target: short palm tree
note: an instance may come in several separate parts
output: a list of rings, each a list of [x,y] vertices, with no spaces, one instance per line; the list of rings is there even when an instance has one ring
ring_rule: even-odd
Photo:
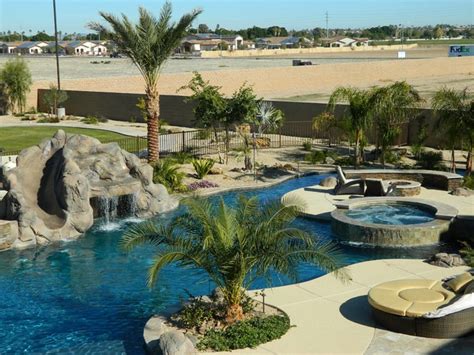
[[[467,88],[463,90],[457,91],[453,89],[443,88],[436,92],[432,99],[432,108],[436,116],[438,117],[437,124],[445,132],[451,148],[451,171],[455,173],[455,157],[454,153],[456,146],[464,137],[467,142],[468,155],[466,162],[466,175],[470,175],[472,170],[472,153],[474,141],[474,100],[469,99],[469,94]]]
[[[181,42],[194,19],[200,14],[202,10],[195,10],[181,17],[177,23],[171,23],[172,9],[170,2],[166,2],[162,8],[159,18],[154,17],[149,11],[142,7],[139,8],[139,23],[133,24],[126,15],[122,14],[121,18],[108,13],[99,12],[103,19],[110,25],[111,29],[105,27],[97,23],[93,23],[88,26],[97,32],[102,33],[113,41],[120,51],[129,57],[139,70],[145,80],[145,107],[147,122],[148,152],[148,160],[153,163],[159,159],[159,99],[158,82],[160,71],[164,64]]]
[[[204,270],[212,281],[222,290],[227,307],[226,318],[229,323],[239,320],[244,316],[242,306],[244,292],[258,276],[269,280],[270,272],[275,271],[297,280],[297,266],[302,262],[308,262],[318,266],[329,272],[335,271],[337,276],[344,279],[348,276],[342,267],[340,255],[335,247],[330,243],[316,241],[312,235],[291,225],[301,209],[294,202],[284,206],[279,203],[270,203],[262,206],[257,199],[240,196],[235,207],[230,207],[221,199],[217,204],[208,199],[193,198],[183,201],[188,211],[165,224],[156,225],[152,223],[140,224],[126,232],[122,241],[123,246],[127,251],[147,242],[157,248],[156,258],[149,270],[148,283],[152,287],[160,272],[167,264],[176,263],[184,267],[193,267]]]
[[[333,112],[338,102],[347,102],[349,105],[345,113],[345,118],[349,121],[350,129],[354,135],[355,140],[354,161],[355,167],[359,166],[361,157],[360,144],[364,136],[365,130],[370,126],[372,114],[371,107],[369,103],[372,94],[372,90],[364,90],[348,87],[339,87],[332,93],[328,103],[328,108]]]
[[[375,123],[377,127],[377,132],[381,149],[381,161],[383,166],[385,166],[385,156],[390,146],[394,143],[395,139],[400,133],[403,124],[409,121],[412,117],[416,115],[416,111],[420,104],[423,100],[416,89],[404,81],[388,85],[389,86],[375,88],[368,103],[373,109]]]

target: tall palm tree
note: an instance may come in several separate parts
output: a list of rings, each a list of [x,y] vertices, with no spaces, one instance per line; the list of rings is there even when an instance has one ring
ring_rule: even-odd
[[[167,2],[162,7],[159,19],[143,7],[139,8],[139,22],[134,25],[124,13],[120,18],[108,13],[99,12],[103,19],[110,25],[111,29],[105,27],[97,23],[91,23],[88,27],[108,37],[115,43],[119,50],[129,57],[139,70],[145,80],[145,107],[147,122],[148,152],[148,160],[153,163],[159,159],[159,100],[158,81],[161,69],[166,61],[181,42],[194,19],[200,14],[202,10],[195,10],[182,16],[177,23],[171,23],[172,9],[171,3]]]
[[[356,167],[359,166],[361,157],[360,146],[361,140],[363,139],[365,130],[370,126],[372,116],[371,107],[369,103],[372,95],[372,90],[365,90],[348,87],[339,87],[332,93],[328,103],[328,107],[331,112],[335,110],[337,103],[342,102],[347,102],[349,105],[345,112],[345,119],[349,120],[351,130],[354,135],[355,142],[354,159],[354,163]]]
[[[458,91],[451,89],[445,87],[436,92],[431,101],[432,108],[435,114],[438,118],[437,122],[437,126],[443,129],[447,136],[451,149],[451,171],[455,173],[455,157],[454,153],[456,145],[464,138],[467,140],[468,153],[466,163],[466,175],[470,175],[472,170],[472,155],[474,140],[474,100],[469,99],[468,88]]]
[[[373,108],[375,122],[377,126],[377,133],[379,136],[379,141],[381,148],[381,161],[383,166],[385,166],[385,155],[397,136],[400,134],[402,125],[407,122],[414,116],[419,105],[423,100],[416,89],[404,81],[382,87],[376,88],[372,94],[368,104]]]
[[[152,287],[161,271],[167,264],[176,263],[184,267],[192,267],[204,270],[212,281],[222,290],[227,307],[226,318],[229,323],[239,320],[244,316],[242,306],[244,292],[257,277],[263,277],[268,281],[272,270],[296,280],[298,265],[302,262],[308,262],[318,266],[329,272],[334,271],[339,278],[344,279],[348,276],[341,266],[340,255],[332,244],[318,241],[310,234],[292,225],[300,209],[294,202],[284,206],[279,203],[259,204],[257,199],[240,196],[234,209],[221,199],[217,204],[208,199],[193,198],[183,201],[188,211],[165,224],[156,225],[151,222],[139,225],[127,231],[122,240],[123,247],[129,251],[138,245],[148,243],[157,248],[156,258],[149,270],[148,283]]]

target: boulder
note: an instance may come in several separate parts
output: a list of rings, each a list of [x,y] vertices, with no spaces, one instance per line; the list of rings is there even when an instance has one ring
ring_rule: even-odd
[[[467,265],[459,254],[438,253],[433,256],[426,261],[432,265],[443,267],[449,267],[462,266]]]
[[[337,178],[333,177],[327,177],[320,181],[319,185],[325,187],[331,188],[335,188],[338,182]]]
[[[330,157],[326,157],[325,159],[325,163],[328,164],[333,165],[335,164],[335,160],[334,159]]]
[[[468,197],[474,195],[474,191],[468,188],[460,187],[459,187],[452,191],[452,195],[457,196]]]
[[[171,329],[166,323],[167,319],[163,316],[158,316],[158,315],[149,319],[146,324],[144,330],[144,339],[147,349],[149,353],[157,353],[160,347],[159,340],[162,335],[167,332]]]
[[[176,330],[172,330],[165,333],[161,336],[159,341],[161,350],[163,355],[172,355],[193,354],[197,353],[197,352],[191,340],[187,337],[180,331]]]
[[[122,197],[135,196],[132,200],[137,202],[132,211],[137,217],[149,217],[172,209],[177,206],[177,201],[169,196],[163,185],[153,183],[153,169],[135,156],[121,149],[117,143],[102,144],[96,139],[81,135],[66,135],[64,131],[60,130],[50,139],[45,140],[38,145],[24,150],[18,155],[16,168],[6,171],[6,195],[0,203],[0,218],[18,221],[18,239],[13,243],[13,247],[22,248],[62,240],[67,240],[76,238],[88,230],[93,224],[94,213],[91,199],[98,198],[126,200]]]

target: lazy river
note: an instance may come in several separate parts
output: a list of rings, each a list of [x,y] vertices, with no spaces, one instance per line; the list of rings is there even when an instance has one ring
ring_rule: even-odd
[[[212,288],[205,275],[197,271],[182,269],[172,265],[163,271],[155,289],[151,291],[146,287],[146,272],[153,259],[153,247],[141,247],[128,254],[119,249],[119,241],[122,234],[130,225],[139,221],[132,218],[108,222],[98,220],[92,229],[76,241],[48,246],[32,250],[4,252],[0,254],[0,353],[118,353],[143,354],[142,330],[146,320],[153,314],[187,297],[187,291],[194,295],[207,294]],[[382,258],[423,258],[449,246],[444,245],[410,248],[392,248],[357,247],[341,244],[346,264]],[[249,191],[244,193],[258,196],[261,202],[275,199],[292,190],[316,184],[327,175],[314,175],[288,181],[272,187]],[[300,218],[295,222],[301,227],[311,231],[319,238],[332,239],[330,224]],[[299,282],[323,275],[323,271],[307,265],[301,265],[299,271]],[[274,274],[273,287],[290,283],[287,279]],[[237,191],[219,195],[229,202],[235,201]],[[253,286],[264,287],[263,280]],[[159,219],[167,219],[170,215],[162,215]],[[180,208],[172,213],[182,212]]]

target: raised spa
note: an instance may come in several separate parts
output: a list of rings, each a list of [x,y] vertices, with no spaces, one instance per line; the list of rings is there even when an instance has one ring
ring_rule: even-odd
[[[457,210],[450,206],[420,199],[402,199],[395,197],[377,197],[375,198],[362,198],[343,202],[337,205],[337,209],[331,213],[332,221],[332,231],[342,242],[361,243],[368,245],[401,247],[436,244],[444,238],[448,237],[451,220],[457,215]]]

